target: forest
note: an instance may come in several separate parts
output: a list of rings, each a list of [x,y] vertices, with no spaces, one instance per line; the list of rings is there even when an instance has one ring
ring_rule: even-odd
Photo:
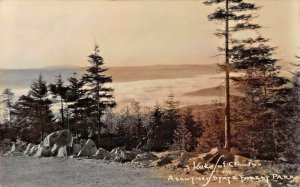
[[[264,37],[258,32],[264,27],[255,22],[256,16],[255,11],[261,8],[252,3],[248,3],[243,0],[208,0],[203,3],[208,6],[212,6],[216,9],[208,16],[208,20],[223,26],[214,34],[225,44],[218,47],[221,56],[225,61],[218,67],[224,71],[225,78],[226,96],[225,103],[214,102],[199,112],[194,112],[192,106],[181,107],[180,102],[176,98],[176,93],[170,92],[166,97],[164,103],[157,104],[153,107],[143,106],[143,103],[133,102],[128,106],[116,110],[117,104],[114,99],[114,89],[108,85],[114,78],[105,74],[108,69],[104,67],[104,60],[100,54],[100,47],[96,44],[94,50],[88,57],[89,66],[81,78],[75,71],[73,76],[64,81],[60,74],[56,74],[56,81],[52,83],[46,82],[41,74],[33,81],[27,94],[15,99],[13,90],[9,88],[2,91],[1,102],[5,105],[7,113],[5,122],[0,125],[0,141],[15,141],[19,139],[26,142],[38,144],[51,132],[63,129],[69,129],[72,133],[75,141],[80,142],[90,138],[94,140],[97,146],[110,150],[116,147],[123,147],[128,150],[137,149],[148,151],[181,150],[200,153],[207,152],[216,147],[229,149],[232,153],[255,159],[273,160],[281,162],[299,163],[299,138],[296,134],[299,130],[300,92],[300,77],[299,64],[289,64],[295,68],[288,77],[283,76],[282,67],[277,63],[281,60],[275,58],[276,47],[269,45],[270,39]],[[233,88],[237,90],[239,94],[230,94]],[[253,33],[244,37],[243,32]],[[300,57],[295,55],[295,60],[299,61]],[[53,104],[59,109],[53,111]]]

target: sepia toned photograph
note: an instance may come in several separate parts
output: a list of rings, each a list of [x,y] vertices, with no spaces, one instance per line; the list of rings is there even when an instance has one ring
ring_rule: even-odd
[[[300,187],[300,0],[0,0],[0,187],[212,187]]]

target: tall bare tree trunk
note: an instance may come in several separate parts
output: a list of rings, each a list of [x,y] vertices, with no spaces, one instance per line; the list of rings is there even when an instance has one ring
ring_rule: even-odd
[[[228,0],[226,0],[226,12],[225,37],[225,54],[226,58],[225,67],[226,76],[225,78],[226,88],[226,92],[225,97],[226,95],[225,112],[225,139],[224,148],[230,150],[230,94],[229,75],[229,24],[228,15],[229,5]]]

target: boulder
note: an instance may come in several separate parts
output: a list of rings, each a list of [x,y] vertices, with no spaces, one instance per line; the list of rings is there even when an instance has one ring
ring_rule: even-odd
[[[124,148],[118,147],[116,148],[114,148],[110,153],[114,155],[116,155],[121,151],[125,152],[126,150]]]
[[[35,153],[34,157],[41,157],[45,156],[43,157],[48,157],[52,156],[51,147],[44,146],[43,144],[40,144],[37,149],[36,153]]]
[[[159,153],[156,155],[160,158],[165,157],[168,155],[172,158],[172,160],[178,159],[181,155],[182,151],[178,150],[176,151],[167,151]]]
[[[136,153],[135,152],[127,151],[123,148],[118,147],[114,149],[110,152],[113,158],[113,161],[118,162],[124,162],[122,163],[126,162],[131,161],[136,157]]]
[[[149,152],[145,152],[147,153],[138,154],[131,162],[132,166],[133,165],[144,167],[149,167],[150,163],[158,159],[159,158],[155,155]]]
[[[71,147],[65,146],[61,147],[60,147],[58,151],[57,157],[61,158],[65,158],[70,155],[70,150],[69,152],[70,148]]]
[[[117,162],[122,162],[122,163],[131,161],[135,158],[135,154],[134,154],[129,151],[125,151],[125,152],[122,151],[120,152],[115,156],[114,161]]]
[[[20,141],[15,142],[17,143],[13,143],[9,151],[7,151],[4,155],[4,156],[8,156],[12,155],[15,156],[19,156],[23,155],[24,150],[25,151],[27,147],[27,143]]]
[[[15,143],[13,143],[11,148],[10,153],[11,153],[15,151],[16,151],[16,147]]]
[[[155,155],[149,152],[145,152],[147,153],[138,154],[132,161],[133,162],[140,162],[149,161],[153,161],[158,160],[158,157]]]
[[[44,146],[49,147],[53,147],[55,143],[59,148],[63,146],[72,146],[73,138],[70,131],[66,129],[58,131],[54,132],[53,132],[46,137],[43,142],[44,142]]]
[[[97,151],[92,157],[96,159],[107,159],[111,158],[111,156],[110,152],[109,152],[106,150],[102,148],[99,148]]]
[[[57,144],[54,144],[52,148],[51,147],[51,152],[52,156],[57,156],[58,153],[60,148]]]
[[[95,144],[93,140],[89,139],[79,152],[77,156],[80,157],[90,157],[94,155],[97,151],[96,145]]]
[[[83,147],[79,144],[73,144],[72,146],[73,150],[72,154],[77,155],[82,148]]]
[[[165,156],[157,160],[152,162],[150,165],[152,167],[163,166],[168,164],[171,163],[172,159],[172,156],[168,154],[168,155]]]
[[[180,157],[179,155],[178,159],[176,159],[172,162],[174,163],[173,168],[186,168],[187,164],[188,166],[189,160],[189,159],[193,157],[194,156],[196,155],[194,153],[190,153],[185,151],[182,151]]]
[[[201,154],[198,157],[198,161],[201,162],[216,164],[217,162],[221,165],[224,161],[228,163],[229,162],[233,162],[235,158],[234,155],[227,150],[223,148],[213,148],[210,152]]]
[[[27,156],[29,156],[30,152],[30,151],[35,145],[31,143],[30,142],[27,146],[26,150],[24,151],[24,155]]]
[[[34,156],[36,153],[39,147],[38,145],[34,145],[30,150],[28,156]]]

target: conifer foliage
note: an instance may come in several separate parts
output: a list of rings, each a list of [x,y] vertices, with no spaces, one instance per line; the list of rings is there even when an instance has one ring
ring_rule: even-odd
[[[235,96],[230,98],[235,104],[229,114],[232,119],[232,127],[225,126],[225,148],[227,143],[230,142],[230,134],[232,134],[234,138],[233,146],[249,149],[241,151],[248,156],[255,157],[264,150],[269,150],[270,154],[262,156],[265,158],[274,158],[278,150],[278,146],[275,139],[278,135],[279,121],[278,102],[283,99],[283,86],[289,81],[285,78],[279,76],[280,71],[280,67],[276,65],[277,60],[272,57],[274,53],[275,48],[271,47],[266,43],[270,41],[259,34],[255,37],[251,37],[263,27],[253,22],[256,16],[253,12],[259,8],[254,3],[248,3],[243,0],[210,0],[205,2],[206,5],[219,5],[216,11],[208,16],[209,20],[221,22],[225,23],[225,29],[219,31],[215,34],[220,38],[224,37],[225,41],[225,47],[219,47],[220,53],[225,52],[225,58],[226,62],[224,68],[227,74],[230,71],[238,72],[239,76],[226,78],[226,87],[229,88],[229,78],[233,80],[237,89],[244,95],[241,97]],[[247,38],[243,37],[242,32],[256,31]],[[228,109],[227,107],[224,114],[228,114]],[[238,135],[244,133],[243,137]],[[234,131],[230,133],[230,129]]]
[[[11,92],[13,91],[9,88],[6,88],[2,93],[3,100],[2,98],[1,103],[3,103],[7,109],[7,114],[9,123],[11,124],[12,122],[12,117],[11,112],[13,104],[13,103],[12,99],[13,101],[14,92]]]
[[[115,106],[116,104],[113,98],[113,93],[112,95],[113,89],[105,85],[112,82],[112,78],[104,74],[108,69],[103,67],[104,61],[100,54],[99,46],[96,44],[94,49],[94,53],[88,56],[90,64],[90,66],[87,70],[87,74],[84,74],[83,78],[86,88],[86,96],[90,99],[88,107],[90,112],[89,117],[89,122],[92,124],[97,124],[92,126],[92,129],[97,131],[98,135],[98,143],[100,140],[100,136],[102,124],[101,122],[101,118],[107,109]]]
[[[44,139],[46,134],[52,132],[54,128],[53,123],[53,115],[50,109],[52,102],[48,98],[48,89],[46,83],[43,79],[42,75],[39,75],[38,79],[34,80],[31,85],[31,88],[28,94],[20,97],[14,106],[12,113],[15,117],[15,123],[21,137],[20,138],[26,141],[31,142],[37,142]]]
[[[256,24],[250,22],[254,17],[252,14],[247,12],[248,11],[256,10],[258,8],[254,4],[250,3],[246,3],[242,0],[208,0],[203,3],[206,5],[216,5],[217,7],[216,11],[212,13],[208,16],[209,21],[216,21],[217,23],[221,23],[225,25],[225,27],[218,30],[215,35],[220,38],[224,38],[225,42],[224,41],[224,46],[218,47],[221,54],[225,56],[224,60],[224,64],[220,65],[221,68],[225,70],[226,97],[225,108],[225,140],[224,147],[230,150],[231,138],[231,124],[230,126],[231,121],[230,100],[230,72],[232,69],[231,60],[232,62],[231,48],[232,34],[241,31],[257,29],[261,27]]]

